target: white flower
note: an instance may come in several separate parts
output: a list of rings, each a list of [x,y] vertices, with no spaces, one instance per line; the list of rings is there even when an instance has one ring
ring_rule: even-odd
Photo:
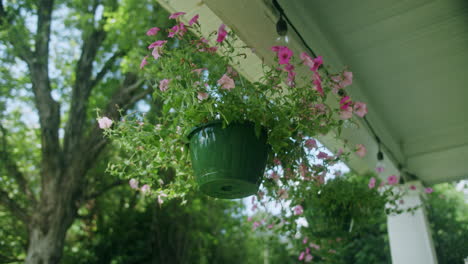
[[[102,129],[106,129],[110,128],[113,122],[112,120],[107,117],[101,117],[103,118],[98,118],[97,120],[100,128]]]

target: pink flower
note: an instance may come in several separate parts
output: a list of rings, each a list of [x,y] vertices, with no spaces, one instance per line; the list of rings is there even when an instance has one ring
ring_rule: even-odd
[[[425,188],[424,192],[425,190],[425,193],[429,194],[433,192],[433,189],[429,187],[427,188]]]
[[[228,75],[224,74],[217,82],[221,87],[221,89],[225,89],[230,91],[230,90],[234,88],[235,86],[234,80],[229,77]]]
[[[411,185],[409,188],[411,189],[409,190],[416,190],[417,189],[415,185]]]
[[[327,159],[328,157],[327,153],[323,152],[320,151],[317,156],[318,159]]]
[[[303,260],[305,256],[305,252],[302,251],[299,256],[298,259],[300,261],[302,261]]]
[[[160,81],[159,85],[159,89],[163,92],[164,92],[168,89],[168,85],[170,80],[166,79],[164,79]]]
[[[197,94],[197,98],[201,101],[206,100],[209,96],[209,94],[204,92],[198,92]]]
[[[274,226],[274,224],[270,224],[267,226],[268,229],[272,229]]]
[[[281,165],[281,161],[277,158],[274,158],[273,161],[275,165]]]
[[[137,180],[132,178],[131,180],[130,178],[129,184],[132,189],[138,189],[138,182]]]
[[[307,254],[305,258],[305,262],[311,262],[313,258],[314,257],[310,254]]]
[[[167,197],[167,194],[163,193],[162,193],[160,194],[159,194],[157,198],[158,200],[158,204],[161,205],[163,204],[164,200],[161,198],[166,197]]]
[[[369,189],[370,189],[374,188],[376,183],[376,179],[373,177],[372,177],[369,182],[368,185]]]
[[[313,79],[313,83],[315,88],[319,93],[322,96],[324,96],[323,88],[322,88],[320,75],[319,74],[318,72],[314,72]]]
[[[149,192],[150,190],[150,186],[146,184],[141,187],[141,192],[145,194]]]
[[[103,118],[99,118],[97,119],[99,126],[99,128],[104,129],[109,129],[111,126],[113,122],[112,120],[107,117],[101,117]]]
[[[187,13],[183,12],[178,12],[171,14],[169,17],[169,19],[175,19],[182,15],[184,15]]]
[[[142,60],[140,64],[140,69],[141,69],[146,65],[148,64],[147,59],[148,56],[145,56]]]
[[[227,31],[225,29],[226,26],[223,24],[221,24],[218,30],[217,42],[219,43],[223,42],[227,35]]]
[[[308,148],[310,150],[314,148],[317,148],[317,144],[315,139],[309,139],[305,141],[305,145],[307,149]]]
[[[156,41],[152,43],[148,46],[148,49],[151,49],[157,47],[161,47],[166,43],[168,42],[165,40],[159,40],[157,41]]]
[[[189,26],[191,26],[196,23],[198,22],[199,15],[197,13],[195,16],[191,18],[189,22]]]
[[[357,115],[362,118],[363,117],[367,114],[368,111],[367,108],[366,104],[361,102],[355,102],[354,107],[354,111],[356,114]]]
[[[365,156],[367,151],[364,145],[362,144],[357,144],[356,147],[356,153],[355,151],[356,155],[357,155],[362,158]]]
[[[289,64],[289,62],[292,56],[293,56],[293,52],[288,48],[285,46],[283,46],[278,52],[277,57],[278,55],[279,63],[280,65],[285,64]]]
[[[152,55],[156,60],[161,56],[159,52],[160,52],[160,48],[156,47],[155,47],[152,52]]]
[[[341,83],[341,86],[344,87],[351,85],[353,80],[353,73],[351,72],[346,71],[344,72],[343,73],[344,79]]]
[[[255,221],[253,224],[253,228],[252,229],[254,230],[258,228],[261,224],[260,222]]]
[[[168,37],[172,38],[178,35],[181,37],[186,33],[187,29],[185,27],[184,23],[180,23],[180,24],[173,26],[169,31]]]
[[[306,244],[308,240],[308,237],[305,237],[302,242],[304,244]]]
[[[351,98],[348,96],[343,96],[345,97],[341,98],[340,103],[340,109],[343,110],[344,110],[351,106],[352,104]]]
[[[389,185],[394,185],[398,183],[398,177],[395,175],[391,175],[387,177],[387,181]]]
[[[320,250],[320,245],[315,244],[311,242],[309,245],[311,247],[317,250]]]
[[[303,64],[307,66],[311,69],[314,67],[314,63],[312,58],[305,52],[302,52],[300,55],[300,57],[302,61]]]
[[[346,120],[352,118],[353,111],[352,107],[348,106],[349,107],[345,107],[347,108],[345,109],[340,110],[340,117],[342,120]]]
[[[319,67],[323,64],[323,61],[322,56],[318,56],[318,57],[313,59],[313,63],[314,63],[313,67],[311,67],[311,70],[315,72],[317,71]]]
[[[160,29],[157,27],[152,27],[154,28],[150,28],[146,33],[147,37],[148,36],[156,35],[159,31]]]
[[[300,205],[296,205],[298,206],[295,206],[293,210],[294,210],[294,215],[299,215],[303,214],[303,207]]]

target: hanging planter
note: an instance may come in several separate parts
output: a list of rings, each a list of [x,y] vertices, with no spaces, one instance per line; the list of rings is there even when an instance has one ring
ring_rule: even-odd
[[[195,177],[201,191],[206,194],[213,197],[228,199],[242,198],[257,193],[266,165],[269,148],[267,144],[267,136],[266,131],[262,130],[257,137],[255,130],[255,125],[252,123],[232,123],[223,129],[221,122],[213,122],[200,126],[191,131],[188,137],[190,142],[189,146],[193,169]]]

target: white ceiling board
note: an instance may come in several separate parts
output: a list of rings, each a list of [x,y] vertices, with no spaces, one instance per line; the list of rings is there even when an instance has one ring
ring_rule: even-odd
[[[387,143],[391,139],[390,148],[395,152],[400,152],[402,159],[409,171],[428,183],[466,178],[468,171],[462,160],[468,158],[462,147],[468,140],[468,107],[466,101],[468,97],[468,1],[458,0],[418,0],[376,1],[372,0],[350,1],[343,0],[317,1],[298,0],[294,1],[279,0],[285,11],[308,43],[318,53],[335,59],[335,63],[350,66],[356,77],[358,88],[352,87],[349,91],[353,98],[365,98],[369,103],[369,119],[379,135],[383,133],[388,135],[382,140]]]

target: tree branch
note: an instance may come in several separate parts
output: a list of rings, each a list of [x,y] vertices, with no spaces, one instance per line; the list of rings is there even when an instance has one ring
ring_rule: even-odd
[[[115,187],[121,186],[121,185],[125,183],[125,181],[119,179],[108,185],[103,187],[103,188],[87,195],[84,197],[84,201],[86,201],[97,198],[106,192]]]
[[[8,145],[6,137],[7,133],[6,130],[0,122],[0,130],[2,133],[2,148],[0,151],[0,157],[4,164],[8,174],[14,178],[19,187],[21,192],[25,193],[28,199],[34,204],[36,203],[36,199],[31,191],[23,174],[19,169],[16,163],[11,158],[10,154],[7,149],[8,149]]]
[[[27,225],[29,221],[29,215],[27,215],[26,210],[21,207],[18,203],[9,197],[8,193],[2,190],[0,190],[0,205],[2,205],[10,211],[13,216],[20,220],[25,224]]]
[[[91,85],[91,89],[95,87],[111,69],[117,59],[123,56],[128,52],[125,51],[117,51],[106,61],[101,69],[96,76],[92,81]]]

